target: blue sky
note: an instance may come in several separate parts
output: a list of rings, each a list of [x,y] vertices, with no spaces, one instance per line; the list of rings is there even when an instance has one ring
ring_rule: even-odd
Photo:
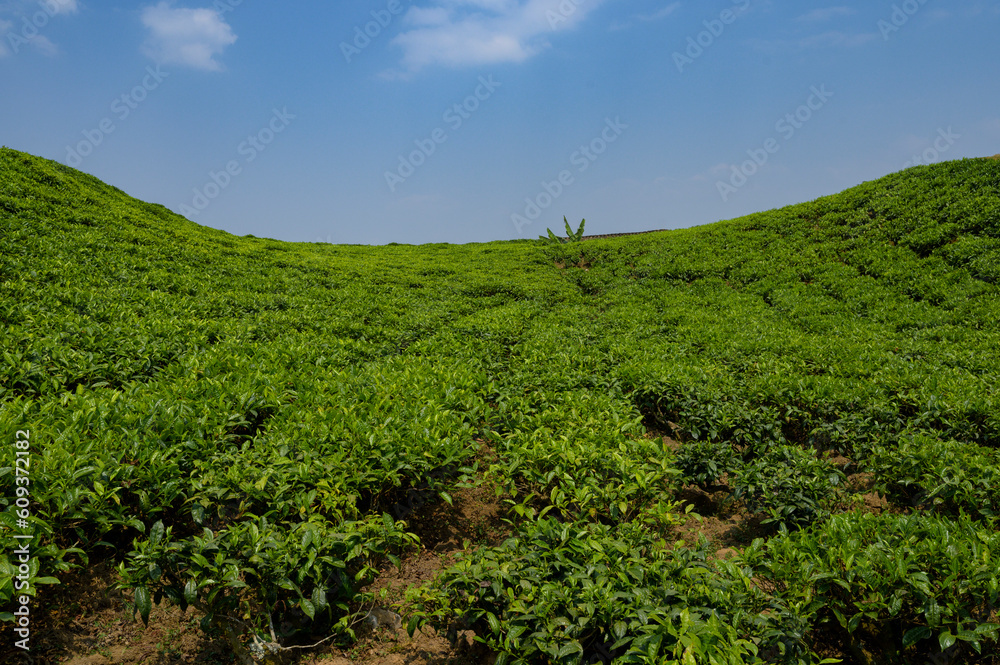
[[[1000,154],[1000,0],[884,0],[832,3],[780,3],[763,0],[382,0],[280,3],[257,0],[185,0],[133,3],[96,0],[0,0],[0,144],[73,165],[141,199],[163,204],[208,227],[293,241],[373,244],[482,241],[534,237],[586,217],[589,234],[690,227],[827,195],[919,162]]]

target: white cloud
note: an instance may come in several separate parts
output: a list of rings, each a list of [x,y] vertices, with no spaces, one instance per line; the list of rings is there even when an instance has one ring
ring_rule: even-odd
[[[0,19],[0,57],[11,55],[12,49],[15,54],[26,44],[47,56],[55,56],[58,52],[58,47],[49,39],[41,33],[46,27],[51,19],[60,15],[75,14],[79,9],[77,0],[38,0],[32,3],[25,0],[10,0],[6,2],[0,2],[0,13],[17,17],[20,22],[16,22]]]
[[[71,14],[78,12],[78,4],[77,0],[42,0],[40,3],[45,10],[52,15]]]
[[[856,13],[855,9],[844,6],[834,6],[836,7],[819,8],[798,17],[794,20],[802,22],[824,22],[842,16],[850,16]]]
[[[7,56],[9,52],[4,44],[7,35],[13,27],[13,23],[0,19],[0,33],[3,37],[3,41],[0,41],[0,58]]]
[[[681,7],[681,2],[674,2],[649,15],[638,15],[639,20],[646,22],[655,21],[668,17]]]
[[[830,31],[821,34],[815,35],[801,39],[798,43],[800,48],[814,48],[837,47],[852,48],[862,46],[878,39],[877,33],[849,33],[841,31]]]
[[[447,24],[450,18],[448,10],[442,7],[432,7],[426,8],[412,7],[405,17],[407,23],[416,26],[438,26]]]
[[[853,33],[841,31],[828,31],[823,33],[811,35],[799,38],[783,39],[753,39],[746,41],[750,46],[759,51],[773,55],[810,49],[839,48],[844,49],[859,48],[877,41],[880,37],[878,33],[872,32],[865,32]]]
[[[43,35],[38,35],[28,40],[29,44],[44,55],[52,57],[59,53],[59,49],[53,42]]]
[[[641,22],[653,22],[661,20],[671,15],[682,6],[680,2],[673,2],[650,14],[637,14],[623,22],[615,22],[611,27],[612,30],[622,30],[632,27],[636,21]]]
[[[211,71],[222,71],[222,65],[214,58],[238,39],[231,28],[215,9],[174,8],[169,1],[163,0],[158,5],[146,7],[142,13],[142,23],[151,31],[142,49],[145,54],[160,64],[176,64]]]
[[[411,73],[432,65],[455,67],[489,64],[523,62],[550,45],[547,38],[552,33],[574,28],[604,0],[432,0],[430,5],[410,8],[405,19],[411,28],[396,36],[392,42],[403,50],[402,65],[406,73]]]

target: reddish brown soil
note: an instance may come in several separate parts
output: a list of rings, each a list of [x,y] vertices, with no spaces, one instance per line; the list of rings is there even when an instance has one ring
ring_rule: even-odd
[[[493,665],[496,658],[473,641],[470,635],[462,635],[458,644],[453,647],[447,640],[430,629],[424,633],[417,633],[411,640],[404,630],[400,629],[395,631],[384,631],[362,642],[352,651],[338,655],[314,655],[301,660],[300,665]]]
[[[167,603],[153,608],[147,630],[138,618],[133,619],[126,594],[114,588],[119,579],[115,570],[107,564],[99,563],[84,573],[66,576],[62,585],[47,589],[38,597],[36,605],[52,609],[37,614],[32,628],[31,651],[27,654],[7,650],[12,640],[5,639],[0,650],[0,663],[62,663],[73,665],[200,663],[230,663],[229,648],[224,642],[211,640],[197,627],[201,616],[190,609],[186,614]]]
[[[499,545],[509,534],[509,525],[502,520],[503,508],[493,488],[487,485],[474,488],[458,490],[452,494],[452,505],[442,502],[428,507],[409,521],[409,529],[421,539],[420,551],[403,560],[400,568],[388,565],[382,570],[380,576],[368,590],[375,592],[385,591],[385,604],[403,602],[406,589],[429,581],[459,553],[471,548],[483,546],[488,547]]]
[[[891,512],[893,509],[889,502],[881,495],[873,489],[874,485],[874,478],[872,474],[868,473],[859,473],[848,476],[847,487],[850,492],[860,495],[864,503],[857,508],[865,512],[878,514],[884,512]]]
[[[761,517],[750,513],[742,503],[731,499],[728,478],[723,476],[718,485],[707,488],[686,485],[678,493],[677,497],[685,505],[693,505],[691,516],[677,530],[677,539],[694,546],[702,535],[707,539],[716,558],[727,558],[736,554],[756,539],[768,537],[774,533],[761,523]],[[899,511],[898,507],[892,506],[884,497],[874,490],[875,479],[871,473],[859,473],[851,460],[841,455],[826,458],[847,475],[845,500],[838,510],[857,510],[868,513],[876,513]],[[663,437],[665,443],[675,451],[681,444],[657,431],[650,431],[650,437]]]
[[[54,608],[33,617],[30,653],[15,650],[8,630],[0,648],[0,662],[4,665],[46,665],[58,663],[69,665],[109,665],[228,664],[236,662],[224,640],[212,640],[198,628],[202,615],[191,609],[184,613],[167,602],[153,608],[148,629],[137,617],[133,619],[127,594],[114,588],[120,577],[112,566],[101,563],[82,573],[65,576],[63,585],[44,589],[35,606]],[[463,548],[498,544],[505,538],[509,527],[502,521],[503,507],[492,488],[480,487],[453,492],[453,506],[440,502],[425,506],[410,519],[410,528],[421,538],[422,548],[404,559],[400,568],[388,565],[369,591],[384,591],[383,605],[398,609],[407,588],[427,582]],[[491,665],[496,658],[472,641],[472,634],[463,634],[455,647],[431,630],[408,637],[405,630],[388,628],[375,631],[346,652],[329,645],[302,654],[298,663],[322,665],[374,664],[405,665]]]
[[[647,425],[647,431],[646,438],[651,439],[660,439],[665,446],[672,451],[676,452],[682,444],[673,438],[673,431],[662,431]],[[667,427],[674,427],[674,423],[667,423]]]
[[[503,508],[493,486],[481,486],[475,488],[459,490],[452,494],[452,506],[443,501],[430,506],[410,520],[410,529],[419,536],[425,549],[439,553],[462,551],[465,542],[481,544],[491,546],[500,544],[509,531],[508,525],[502,521]]]
[[[678,499],[694,506],[692,514],[678,530],[676,538],[693,547],[702,535],[708,540],[710,549],[715,550],[716,558],[728,558],[751,543],[755,538],[764,537],[769,534],[768,530],[760,525],[760,517],[749,513],[741,502],[735,502],[730,499],[730,488],[724,484],[704,489],[694,486],[685,486],[678,494]]]
[[[131,616],[129,597],[115,587],[119,577],[112,566],[99,563],[86,572],[65,577],[63,585],[44,589],[36,605],[54,609],[34,616],[30,658],[11,649],[12,639],[5,639],[0,647],[0,663],[61,663],[79,665],[206,663],[226,664],[235,662],[228,644],[205,636],[197,624],[202,617],[190,608],[186,614],[166,603],[154,608],[148,629]],[[388,564],[368,590],[377,594],[381,605],[406,616],[405,590],[429,582],[461,552],[500,544],[510,533],[503,504],[492,487],[482,486],[452,492],[452,505],[439,500],[420,507],[408,520],[410,530],[420,538],[421,548],[405,557],[398,568]],[[430,629],[409,638],[401,625],[382,627],[345,651],[329,644],[303,653],[298,662],[313,665],[492,665],[496,657],[472,640],[472,633],[462,633],[456,646]],[[754,540],[770,533],[741,503],[732,501],[726,477],[718,485],[707,489],[690,486],[682,488],[676,496],[695,511],[676,531],[676,539],[693,545],[704,535],[718,559],[733,557]],[[874,490],[871,474],[857,473],[848,458],[830,458],[848,475],[847,494],[858,498],[845,503],[843,509],[878,513],[895,509]],[[673,424],[666,425],[671,431],[650,430],[647,437],[661,440],[665,447],[676,451],[682,444],[673,438]]]

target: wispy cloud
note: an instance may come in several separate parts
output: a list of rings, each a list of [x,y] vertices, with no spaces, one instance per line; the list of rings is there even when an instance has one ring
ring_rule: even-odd
[[[73,14],[79,10],[78,0],[2,0],[0,4],[0,12],[30,17],[39,11],[43,11],[50,16]]]
[[[673,2],[650,14],[637,14],[633,15],[624,21],[617,21],[611,25],[611,30],[623,30],[631,27],[637,23],[645,23],[658,21],[666,18],[674,13],[681,7],[681,2]]]
[[[779,54],[814,49],[848,49],[859,48],[881,39],[878,32],[854,32],[838,30],[830,30],[824,32],[798,37],[793,37],[769,39],[751,39],[746,42],[756,50],[774,55]]]
[[[16,17],[20,18],[20,24],[0,18],[0,34],[4,43],[0,43],[0,58],[9,55],[13,52],[18,52],[25,44],[48,56],[55,56],[58,52],[58,47],[49,39],[41,33],[52,19],[57,16],[78,13],[78,0],[40,0],[36,2],[28,2],[28,0],[9,0],[5,2],[0,2],[0,14]]]
[[[604,0],[432,0],[428,5],[410,8],[405,18],[408,28],[394,38],[392,43],[402,49],[402,75],[411,74],[429,66],[461,67],[488,64],[524,62],[549,46],[548,35],[574,28]]]
[[[46,36],[38,34],[27,41],[31,46],[44,55],[52,57],[59,53],[59,48],[49,39]]]
[[[878,39],[879,35],[873,32],[869,33],[850,33],[842,31],[830,31],[802,38],[797,41],[797,45],[801,48],[824,48],[831,47],[852,48],[859,47],[872,42]]]
[[[751,39],[748,43],[758,50],[773,54],[785,53],[815,49],[849,49],[862,47],[878,40],[880,36],[877,32],[854,26],[838,30],[823,24],[857,15],[859,11],[852,7],[840,5],[816,8],[795,17],[784,32],[785,36],[769,39]]]
[[[13,26],[11,22],[0,19],[0,35],[6,36],[11,30]],[[0,41],[0,58],[9,55],[9,51],[4,44],[4,41]]]
[[[833,6],[835,7],[818,8],[796,18],[795,20],[801,22],[825,22],[840,17],[850,16],[856,14],[856,10],[850,7],[842,6]]]
[[[159,64],[175,64],[210,71],[220,71],[224,68],[215,58],[238,38],[217,10],[211,9],[174,8],[171,2],[166,0],[143,9],[141,18],[143,25],[151,31],[143,46],[143,52]]]
[[[65,14],[72,14],[78,12],[78,4],[77,0],[42,0],[40,3],[46,11],[54,15]]]
[[[957,18],[977,18],[984,15],[991,16],[1000,16],[1000,3],[992,2],[974,2],[964,6],[958,6],[938,7],[928,11],[926,15],[930,20],[939,21],[943,21]]]

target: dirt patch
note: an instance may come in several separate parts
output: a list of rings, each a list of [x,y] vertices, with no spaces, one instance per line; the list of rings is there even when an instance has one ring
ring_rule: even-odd
[[[850,468],[853,463],[850,459],[842,455],[827,455],[826,460],[846,473]]]
[[[382,631],[348,652],[336,654],[314,655],[299,661],[303,665],[494,665],[496,656],[474,641],[471,633],[462,633],[453,647],[445,637],[429,628],[422,632],[417,631],[411,639],[403,629]]]
[[[130,595],[115,588],[120,579],[113,565],[99,562],[86,571],[64,576],[62,585],[44,588],[34,606],[50,609],[32,616],[31,651],[27,654],[13,647],[13,639],[5,639],[0,647],[0,663],[15,665],[60,663],[66,665],[88,665],[135,664],[168,665],[193,663],[227,665],[237,662],[225,640],[214,640],[199,629],[202,616],[190,607],[186,613],[166,601],[153,608],[148,629],[133,615]],[[506,539],[510,528],[502,519],[504,509],[492,486],[482,486],[453,492],[451,505],[441,500],[424,506],[408,519],[411,530],[421,538],[423,548],[403,561],[401,567],[387,566],[368,591],[383,591],[380,602],[389,607],[402,602],[407,588],[428,582],[451,561],[452,555],[469,547],[494,546]],[[411,638],[398,626],[389,626],[371,634],[346,651],[329,646],[301,654],[299,662],[333,665],[350,663],[416,665],[491,665],[496,658],[473,641],[468,633],[454,646],[430,629]]]
[[[874,474],[870,473],[856,473],[847,477],[846,487],[849,491],[862,493],[872,491],[875,484]]]
[[[495,547],[508,537],[511,526],[503,521],[504,509],[493,487],[485,485],[479,487],[462,489],[453,492],[451,505],[444,501],[425,506],[421,512],[412,516],[409,521],[409,529],[421,539],[421,550],[403,559],[399,567],[388,564],[380,572],[379,577],[365,590],[382,594],[380,603],[396,605],[404,601],[406,589],[421,585],[433,579],[437,573],[453,561],[455,555],[474,547]]]
[[[13,639],[4,639],[0,652],[0,663],[7,665],[182,665],[233,665],[237,662],[225,640],[213,640],[200,630],[201,615],[190,607],[186,613],[165,601],[152,609],[148,628],[137,618],[133,619],[128,594],[113,588],[120,578],[110,565],[99,564],[85,574],[70,575],[56,593],[49,593],[38,599],[38,604],[57,608],[43,615],[38,614],[32,627],[31,651],[27,654],[12,648]],[[403,625],[381,627],[347,650],[326,646],[301,654],[297,663],[321,665],[376,665],[493,665],[496,656],[474,641],[470,631],[460,635],[456,645],[429,628],[409,638]],[[424,550],[405,561],[399,570],[394,568],[372,586],[386,588],[389,596],[403,597],[408,586],[421,584],[433,578],[447,556]]]
[[[891,512],[895,509],[886,498],[874,490],[875,484],[874,474],[868,473],[858,473],[847,476],[846,489],[854,495],[860,496],[860,501],[855,507],[863,512],[878,514],[885,512]]]
[[[677,426],[673,423],[667,423],[668,431],[664,431],[656,427],[651,423],[646,423],[646,427],[647,431],[645,436],[647,439],[660,440],[665,447],[675,453],[680,448],[682,444],[674,438]]]
[[[442,501],[428,505],[408,520],[411,531],[420,538],[424,549],[438,553],[456,552],[465,549],[465,543],[476,543],[486,546],[495,546],[501,543],[509,533],[509,525],[503,522],[504,508],[493,486],[482,485],[477,487],[457,490],[451,494],[452,504]]]
[[[676,497],[683,502],[694,506],[693,512],[677,531],[678,540],[682,540],[690,546],[694,546],[702,535],[706,538],[716,558],[727,558],[752,543],[755,538],[766,537],[772,533],[761,524],[762,517],[748,512],[742,502],[732,500],[729,486],[724,484],[703,488],[695,486],[685,486]]]
[[[891,512],[892,508],[889,502],[881,495],[875,492],[870,492],[862,494],[863,504],[862,510],[867,513],[881,514],[883,512]]]
[[[678,529],[678,540],[682,540],[690,547],[694,546],[703,535],[708,541],[711,558],[726,559],[736,555],[756,539],[772,535],[772,530],[761,524],[762,517],[758,515],[750,515],[738,510],[732,514],[708,517],[693,515]]]
[[[345,652],[331,647],[318,651],[300,662],[311,665],[493,665],[497,656],[473,640],[474,634],[470,631],[459,633],[457,643],[452,645],[447,638],[429,627],[409,637],[405,629],[406,617],[406,590],[429,582],[444,568],[453,562],[455,555],[475,547],[492,547],[500,544],[510,534],[510,526],[503,521],[504,508],[492,485],[476,486],[451,492],[452,504],[442,501],[424,506],[408,520],[411,531],[421,538],[421,550],[403,559],[400,566],[387,566],[366,590],[377,594],[383,606],[393,608],[403,614],[395,626],[389,622]]]
[[[397,606],[404,602],[407,589],[418,586],[430,581],[444,568],[451,563],[453,553],[440,553],[422,549],[420,552],[402,560],[400,567],[390,566],[381,571],[379,577],[365,590],[378,594],[379,602],[387,606]]]
[[[186,613],[166,602],[152,609],[149,628],[145,628],[138,618],[133,619],[130,600],[126,593],[115,588],[119,578],[114,568],[106,563],[97,563],[87,571],[64,576],[63,584],[44,589],[34,605],[48,610],[34,614],[29,654],[11,648],[13,640],[5,640],[0,648],[0,662],[7,664],[39,664],[58,663],[76,665],[208,663],[228,664],[234,662],[229,647],[222,641],[213,641],[198,628],[201,616],[191,609]]]
[[[693,485],[685,485],[677,494],[677,499],[681,501],[686,505],[690,504],[694,506],[694,511],[703,516],[715,516],[721,513],[731,513],[727,502],[731,491],[727,485],[718,485],[705,488]]]

